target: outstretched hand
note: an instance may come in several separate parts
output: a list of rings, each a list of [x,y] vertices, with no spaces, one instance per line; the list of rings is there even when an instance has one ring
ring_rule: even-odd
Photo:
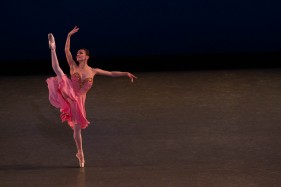
[[[132,83],[133,83],[134,79],[137,79],[137,77],[130,73],[128,73],[128,77],[130,78]]]
[[[79,29],[76,25],[74,28],[75,29],[73,29],[67,34],[70,36],[71,36],[76,33],[77,33]]]

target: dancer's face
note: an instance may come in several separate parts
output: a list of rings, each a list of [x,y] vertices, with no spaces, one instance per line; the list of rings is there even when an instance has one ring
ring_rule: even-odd
[[[86,61],[90,58],[89,57],[86,53],[85,50],[81,49],[77,51],[76,60],[79,62]]]

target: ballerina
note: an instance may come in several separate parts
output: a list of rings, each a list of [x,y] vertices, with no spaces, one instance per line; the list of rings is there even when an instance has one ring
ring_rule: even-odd
[[[52,33],[48,33],[49,47],[51,51],[52,67],[57,77],[51,77],[46,80],[48,86],[49,94],[49,100],[51,104],[55,107],[60,109],[61,114],[60,115],[62,122],[67,121],[69,126],[73,129],[73,137],[75,141],[77,150],[76,156],[79,162],[79,167],[84,167],[85,163],[82,142],[82,138],[81,129],[84,129],[91,123],[87,120],[86,115],[85,104],[87,92],[91,89],[95,75],[103,75],[107,76],[116,77],[126,76],[130,78],[132,83],[137,77],[132,74],[128,72],[112,71],[108,71],[97,68],[93,68],[88,65],[89,53],[88,49],[82,49],[78,50],[76,57],[78,64],[76,62],[72,57],[70,50],[70,37],[80,29],[76,27],[70,31],[67,37],[65,48],[65,52],[70,69],[71,78],[69,79],[65,73],[62,70],[59,65],[56,53],[56,45],[54,37]]]

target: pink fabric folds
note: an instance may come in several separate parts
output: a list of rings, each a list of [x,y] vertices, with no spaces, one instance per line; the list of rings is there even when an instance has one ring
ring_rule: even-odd
[[[85,103],[86,95],[82,95],[78,94],[79,90],[74,90],[72,80],[71,80],[65,75],[60,78],[56,77],[51,77],[46,80],[48,86],[49,94],[49,100],[51,104],[55,107],[60,109],[61,115],[60,115],[62,122],[68,121],[67,122],[72,129],[74,124],[80,124],[82,129],[85,129],[88,125],[90,123],[86,118]]]

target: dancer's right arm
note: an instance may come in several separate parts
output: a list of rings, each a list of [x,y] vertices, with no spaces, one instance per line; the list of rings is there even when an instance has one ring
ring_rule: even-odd
[[[74,28],[74,29],[69,32],[66,40],[65,48],[65,52],[68,64],[69,64],[70,68],[71,69],[75,68],[77,65],[73,58],[71,53],[70,50],[70,40],[71,36],[77,32],[78,32],[79,28],[78,29],[76,25]]]

